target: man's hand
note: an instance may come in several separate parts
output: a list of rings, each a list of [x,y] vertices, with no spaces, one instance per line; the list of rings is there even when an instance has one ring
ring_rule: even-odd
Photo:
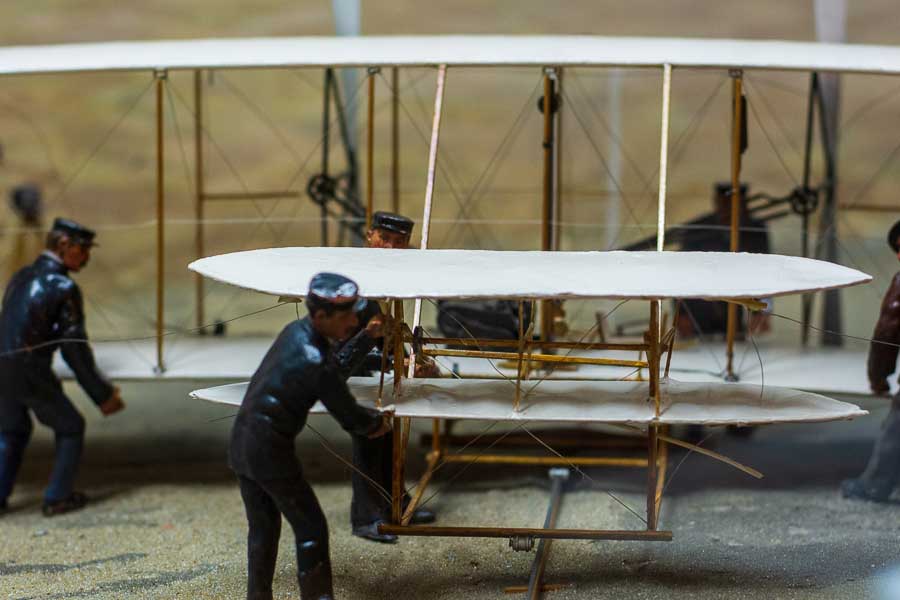
[[[873,393],[880,396],[890,395],[890,387],[886,378],[879,381],[870,381],[870,388]]]
[[[414,375],[415,378],[435,378],[440,377],[440,370],[437,364],[428,358],[418,359],[415,366]]]
[[[749,327],[751,334],[762,334],[767,333],[771,330],[770,315],[765,313],[757,312],[752,312],[749,317]]]
[[[111,415],[124,409],[125,405],[121,398],[119,388],[115,387],[111,396],[111,397],[98,406],[101,412],[105,417]]]
[[[367,324],[365,330],[368,336],[374,339],[382,337],[385,335],[391,323],[391,319],[390,316],[383,314],[379,314],[372,317]]]
[[[393,416],[394,415],[385,413],[381,415],[381,422],[378,428],[366,436],[370,439],[378,438],[388,433],[392,430]]]

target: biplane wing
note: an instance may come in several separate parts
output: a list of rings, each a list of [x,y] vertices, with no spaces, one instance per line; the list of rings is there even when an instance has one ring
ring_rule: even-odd
[[[400,299],[425,298],[613,298],[617,299],[710,298],[736,300],[770,297],[853,285],[871,280],[865,273],[828,262],[789,256],[737,253],[685,252],[557,252],[454,250],[396,250],[310,247],[255,250],[204,258],[189,265],[191,269],[207,277],[244,288],[282,297],[303,298],[311,276],[320,271],[337,271],[356,280],[364,297]],[[360,378],[352,384],[359,400],[374,405],[381,389],[385,405],[394,402],[397,416],[429,418],[666,424],[689,423],[717,425],[836,420],[867,414],[855,406],[811,393],[782,388],[718,383],[683,383],[670,380],[661,381],[659,403],[649,401],[647,382],[615,381],[528,381],[432,379],[406,381],[400,396],[392,399],[382,386]],[[242,384],[196,391],[193,397],[238,405],[243,396]]]
[[[457,35],[453,36],[362,36],[353,38],[321,36],[270,38],[173,40],[18,46],[0,48],[0,74],[64,73],[68,72],[209,69],[321,67],[365,67],[386,66],[419,67],[443,64],[451,66],[586,66],[641,67],[734,68],[873,73],[900,73],[900,48],[895,46],[755,40],[698,39],[564,35],[560,36]]]
[[[396,416],[417,418],[472,419],[499,421],[538,421],[647,424],[755,425],[777,423],[830,421],[858,417],[868,413],[854,405],[811,393],[776,387],[721,383],[690,383],[668,380],[661,383],[662,406],[659,418],[655,418],[653,405],[648,400],[646,382],[620,381],[569,381],[545,380],[524,396],[520,410],[514,412],[512,405],[514,387],[509,380],[412,379],[404,383],[402,399],[392,406]],[[193,391],[192,398],[240,406],[248,383],[238,383]],[[374,407],[380,390],[376,378],[350,378],[350,387],[359,403]],[[318,401],[311,413],[326,413],[324,406]]]
[[[738,299],[763,298],[850,286],[871,281],[870,275],[837,264],[793,256],[714,252],[567,252],[463,250],[398,250],[351,248],[290,247],[237,252],[200,259],[190,264],[189,268],[209,278],[250,290],[283,297],[304,298],[310,278],[320,271],[337,271],[357,281],[362,295],[372,298],[412,299],[417,298],[519,298],[526,299],[565,298],[652,299],[681,298]]]

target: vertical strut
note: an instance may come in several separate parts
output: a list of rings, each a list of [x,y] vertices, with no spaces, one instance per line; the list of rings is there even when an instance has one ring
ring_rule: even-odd
[[[371,229],[373,211],[374,197],[374,115],[375,93],[375,76],[378,72],[377,69],[369,69],[368,76],[368,95],[367,118],[367,161],[366,184],[366,230]]]
[[[733,111],[731,150],[731,204],[730,227],[730,252],[738,252],[740,245],[740,227],[741,205],[742,201],[740,187],[742,145],[743,117],[742,71],[734,70],[729,73],[732,79]],[[727,362],[726,371],[726,379],[730,381],[737,381],[733,366],[734,344],[737,327],[737,305],[729,302],[727,306],[726,353]]]
[[[447,69],[447,65],[439,65],[436,86],[429,156],[424,207],[423,209],[421,249],[427,249],[430,235],[430,227],[434,190],[438,147],[442,113],[443,100]],[[420,324],[422,302],[421,298],[416,298],[414,305],[414,311],[412,328],[414,329]],[[415,357],[413,353],[410,357],[409,377],[413,377],[415,364]]]
[[[156,370],[159,374],[165,371],[163,356],[164,315],[165,309],[164,302],[165,288],[164,276],[165,254],[164,219],[165,215],[164,164],[164,99],[167,74],[165,71],[156,71],[155,75],[156,83],[156,218],[156,243],[157,249],[156,292]]]
[[[549,251],[553,249],[554,213],[554,118],[553,112],[556,81],[556,70],[552,68],[546,68],[544,72],[543,89],[543,134],[542,138],[543,158],[543,185],[541,222],[541,251]],[[552,302],[548,300],[541,300],[541,339],[545,341],[552,339]]]
[[[399,76],[397,67],[391,68],[391,89],[392,93],[391,102],[391,206],[392,213],[400,213],[400,184],[399,155]]]
[[[202,70],[194,70],[194,96],[195,118],[194,128],[195,144],[195,178],[196,182],[195,197],[195,259],[203,258],[205,253],[204,244],[204,200],[205,186],[204,175],[203,106]],[[196,327],[202,327],[205,323],[204,277],[198,273],[195,274]]]

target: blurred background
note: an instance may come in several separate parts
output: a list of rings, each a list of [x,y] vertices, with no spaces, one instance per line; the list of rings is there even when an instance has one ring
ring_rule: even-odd
[[[30,228],[41,230],[56,216],[69,216],[99,230],[101,245],[79,279],[87,298],[90,331],[95,341],[155,334],[155,111],[152,73],[4,76],[0,80],[0,190],[8,197],[18,185],[32,184],[41,190],[43,211],[39,223],[27,222],[5,201],[0,212],[0,243],[7,274],[41,247],[37,235],[26,241]],[[289,192],[278,198],[205,202],[201,229],[197,227],[193,73],[170,72],[165,111],[166,195],[165,324],[168,331],[180,331],[271,306],[272,299],[208,282],[199,295],[186,265],[196,257],[199,229],[205,254],[284,245],[321,245],[321,208],[305,193],[310,178],[322,170],[324,70],[319,69],[223,70],[202,75],[204,190],[211,195],[267,191]],[[439,156],[431,248],[539,249],[542,169],[541,70],[519,68],[453,68],[448,74]],[[566,250],[616,249],[655,233],[662,73],[656,69],[566,68],[562,80],[559,132],[559,248]],[[563,5],[533,1],[422,3],[399,1],[362,4],[359,25],[361,34],[590,34],[816,40],[814,2],[568,2]],[[888,76],[843,75],[838,116],[837,260],[874,275],[874,284],[841,292],[845,333],[868,336],[896,263],[883,238],[896,217],[897,153],[900,141],[900,81]],[[0,5],[0,24],[5,45],[181,38],[334,35],[336,4],[324,1],[254,3],[162,0],[147,6],[101,0],[44,2],[9,0]],[[713,210],[713,184],[728,180],[731,116],[730,80],[726,71],[677,69],[673,78],[667,223],[685,223]],[[749,142],[742,175],[751,192],[784,198],[802,181],[809,74],[752,71],[745,73]],[[402,68],[397,76],[398,103],[399,189],[396,197],[391,186],[391,70],[375,75],[374,203],[376,210],[396,208],[421,222],[436,70]],[[892,24],[893,3],[880,0],[848,5],[844,21],[848,43],[896,44],[900,36]],[[358,197],[365,199],[366,72],[337,75],[357,158]],[[801,254],[800,217],[792,213],[767,222],[773,253]],[[271,335],[295,312],[288,306],[228,324],[230,335]],[[567,303],[569,326],[576,332],[593,326],[598,303]],[[332,108],[330,171],[335,175],[349,171]],[[611,316],[609,326],[645,318],[646,307],[633,302]],[[789,345],[799,340],[799,325],[779,320],[769,335]],[[352,243],[337,214],[327,222],[328,244]],[[822,184],[824,164],[817,134],[811,164],[811,185]],[[779,300],[776,312],[800,318],[800,298]],[[811,252],[820,250],[820,210],[811,217]],[[821,326],[822,301],[815,299],[813,324]],[[425,324],[435,317],[426,304]]]

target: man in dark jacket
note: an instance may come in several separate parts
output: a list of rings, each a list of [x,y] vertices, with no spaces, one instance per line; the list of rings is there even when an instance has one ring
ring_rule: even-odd
[[[900,479],[900,391],[891,399],[891,406],[867,466],[859,478],[842,481],[841,489],[844,497],[879,502],[887,501]],[[881,305],[881,309],[870,346],[867,369],[871,390],[878,395],[887,395],[890,391],[888,377],[895,371],[900,341],[900,273],[896,273]],[[900,220],[889,231],[887,242],[900,260]]]
[[[347,387],[344,375],[331,350],[332,343],[349,337],[358,324],[357,312],[365,308],[366,301],[358,297],[358,288],[353,281],[334,273],[319,273],[311,280],[306,301],[309,315],[286,326],[268,352],[252,378],[233,426],[229,451],[229,465],[237,475],[249,525],[248,546],[248,599],[271,599],[282,514],[288,520],[295,534],[299,584],[302,599],[332,599],[332,581],[326,521],[313,491],[305,479],[294,449],[294,440],[305,426],[309,410],[319,399],[344,429],[355,435],[378,437],[390,430],[391,420],[372,409],[359,406]],[[373,319],[367,326],[367,335],[374,339],[382,335],[382,319]]]
[[[72,490],[83,445],[84,419],[65,394],[51,367],[54,353],[58,347],[80,385],[106,416],[116,412],[124,407],[118,392],[98,371],[87,339],[81,292],[68,273],[80,271],[88,262],[96,233],[72,221],[57,218],[47,238],[46,249],[31,265],[20,270],[14,275],[6,288],[0,313],[0,510],[5,508],[32,431],[29,409],[40,422],[54,430],[56,439],[55,462],[49,486],[45,493],[43,512],[47,517],[81,508],[86,504],[86,496]]]
[[[352,473],[351,523],[353,535],[381,543],[394,543],[398,539],[396,535],[380,533],[377,526],[389,516],[390,505],[371,482],[375,481],[385,489],[391,489],[393,469],[393,445],[392,434],[372,440],[366,436],[353,435],[353,461],[358,470]],[[377,302],[369,302],[368,306],[359,314],[359,324],[353,336],[338,349],[336,356],[347,376],[367,376],[380,371],[382,365],[383,339],[375,340],[367,333],[366,326],[373,319],[380,319],[382,314]],[[414,225],[413,220],[398,214],[380,211],[373,214],[372,225],[367,234],[366,248],[407,249]],[[430,523],[436,519],[432,511],[422,508],[414,512],[411,522],[417,524]],[[433,362],[417,365],[415,377],[433,377],[439,375]],[[393,368],[393,359],[389,356],[385,364],[389,370]]]

